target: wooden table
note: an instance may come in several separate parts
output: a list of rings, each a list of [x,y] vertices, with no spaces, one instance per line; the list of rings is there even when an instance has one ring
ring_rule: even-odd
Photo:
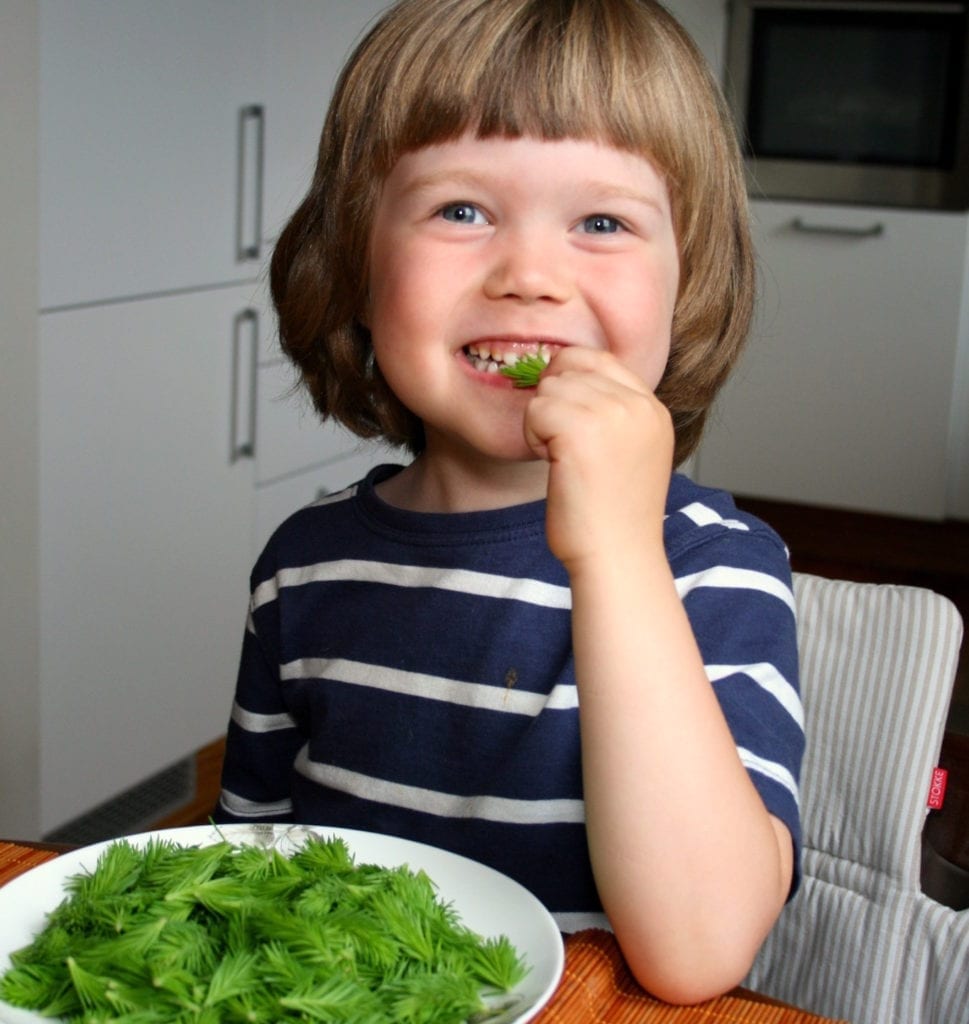
[[[533,1024],[834,1024],[830,1020],[740,989],[708,1002],[688,1007],[671,1006],[654,999],[635,982],[612,935],[601,930],[588,930],[567,937],[564,976],[551,1000],[533,1020]],[[28,870],[56,857],[71,848],[52,844],[0,840],[0,886]]]

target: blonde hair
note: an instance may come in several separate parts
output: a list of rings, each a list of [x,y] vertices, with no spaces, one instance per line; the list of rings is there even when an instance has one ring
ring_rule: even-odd
[[[694,42],[655,0],[401,0],[382,17],[360,43],[342,72],[323,128],[316,171],[309,192],[282,233],[272,258],[271,281],[283,348],[297,365],[319,411],[365,437],[380,437],[417,453],[424,446],[422,424],[389,390],[373,360],[369,333],[358,317],[366,302],[369,239],[373,214],[383,181],[403,153],[473,132],[480,136],[590,139],[647,157],[664,177],[670,194],[681,267],[670,358],[656,393],[671,411],[676,434],[676,465],[696,448],[709,406],[737,358],[749,327],[754,278],[742,165],[733,128],[719,90]]]

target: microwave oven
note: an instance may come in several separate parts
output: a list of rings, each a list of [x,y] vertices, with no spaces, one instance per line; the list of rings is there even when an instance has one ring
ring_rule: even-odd
[[[751,196],[828,202],[958,210],[969,209],[969,0],[730,0],[725,86],[744,148]]]

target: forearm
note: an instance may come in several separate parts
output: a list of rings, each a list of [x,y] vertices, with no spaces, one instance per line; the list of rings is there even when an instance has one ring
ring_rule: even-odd
[[[659,996],[675,1001],[693,1001],[725,990],[740,980],[782,905],[790,883],[790,839],[781,825],[779,832],[747,775],[714,693],[663,552],[645,549],[610,559],[602,557],[573,572],[573,630],[581,719],[585,798],[590,851],[602,902],[631,966],[642,982]]]

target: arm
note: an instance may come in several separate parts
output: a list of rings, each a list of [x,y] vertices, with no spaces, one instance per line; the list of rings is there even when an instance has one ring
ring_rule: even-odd
[[[599,893],[625,956],[643,986],[671,1002],[693,1002],[719,994],[740,982],[790,890],[792,847],[789,831],[768,813],[744,766],[711,685],[669,566],[663,543],[663,517],[672,461],[672,430],[667,412],[638,379],[603,353],[570,350],[557,357],[529,408],[525,429],[535,450],[550,461],[548,543],[568,569],[573,593],[573,632],[580,711],[588,840]]]
[[[269,654],[257,633],[256,619],[261,618],[267,626],[272,622],[272,609],[264,608],[261,615],[251,612],[244,637],[235,696],[227,732],[226,750],[222,776],[222,792],[214,817],[217,822],[293,821],[290,771],[297,752],[304,741],[281,698],[277,664]]]

